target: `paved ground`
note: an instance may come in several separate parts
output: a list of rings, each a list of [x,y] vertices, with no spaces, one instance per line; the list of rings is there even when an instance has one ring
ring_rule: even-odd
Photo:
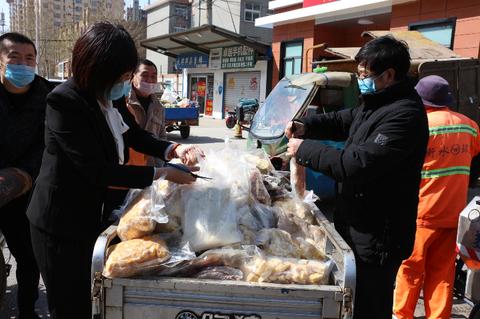
[[[233,139],[233,131],[226,128],[223,120],[201,119],[199,127],[192,127],[191,136],[185,140],[181,139],[179,132],[168,133],[167,138],[173,141],[185,143],[197,144],[205,150],[218,150],[224,147],[226,137],[232,145],[241,148],[245,148],[246,144],[246,140]],[[16,305],[15,298],[16,294],[15,263],[13,256],[9,262],[13,265],[11,273],[8,279],[7,296],[5,306],[0,314],[0,319],[16,319]],[[454,308],[451,318],[467,318],[471,308],[469,304],[462,300],[454,300]],[[42,283],[40,290],[40,296],[37,305],[37,313],[43,318],[49,318],[48,314],[45,289]],[[423,300],[420,300],[415,313],[415,319],[424,318],[423,304]],[[4,249],[3,252],[6,259],[10,256],[8,249]],[[68,285],[68,278],[65,278],[65,284]],[[247,132],[244,132],[242,136],[247,137]]]

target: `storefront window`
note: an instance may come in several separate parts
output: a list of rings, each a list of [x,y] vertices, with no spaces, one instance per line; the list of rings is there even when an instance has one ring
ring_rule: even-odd
[[[302,66],[302,60],[303,42],[294,42],[290,43],[284,43],[284,54],[282,76],[289,76],[295,74],[300,74]]]
[[[448,48],[453,49],[454,36],[455,32],[456,18],[449,18],[445,19],[433,20],[415,23],[409,25],[409,30],[413,30],[418,31],[431,40],[439,43],[444,46]]]

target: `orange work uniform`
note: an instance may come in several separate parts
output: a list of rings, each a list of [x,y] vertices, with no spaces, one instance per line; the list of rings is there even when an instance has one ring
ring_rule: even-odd
[[[450,318],[452,303],[452,296],[455,268],[456,251],[455,253],[457,227],[459,214],[466,205],[471,161],[480,151],[479,127],[474,121],[463,115],[452,111],[446,107],[440,108],[428,107],[427,111],[430,134],[426,156],[422,171],[422,178],[420,187],[416,237],[412,255],[402,263],[397,275],[394,297],[394,313],[397,318],[413,318],[415,309],[421,289],[423,288],[425,304],[426,318]]]

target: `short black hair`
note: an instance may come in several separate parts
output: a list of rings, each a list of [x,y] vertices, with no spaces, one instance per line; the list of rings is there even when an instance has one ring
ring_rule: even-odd
[[[28,44],[32,45],[34,49],[35,55],[37,55],[37,51],[34,42],[24,35],[16,32],[10,32],[4,34],[0,36],[0,53],[4,51],[6,48],[4,42],[4,40],[8,40],[14,43],[17,43]]]
[[[397,81],[405,78],[410,68],[410,56],[408,46],[404,41],[400,41],[389,35],[373,39],[364,45],[360,50],[355,57],[355,60],[360,63],[364,63],[367,68],[375,74],[378,75],[390,68],[395,69],[395,77]]]
[[[121,25],[117,25],[107,22],[98,22],[90,27],[79,37],[74,46],[72,54],[72,66],[73,78],[80,89],[84,90],[96,97],[102,99],[105,97],[105,93],[112,88],[116,81],[125,73],[134,71],[137,65],[138,55],[135,44],[131,36]]]
[[[140,59],[138,63],[136,68],[135,73],[138,72],[139,67],[142,65],[153,66],[157,72],[158,74],[158,70],[156,66],[151,60],[145,59]]]

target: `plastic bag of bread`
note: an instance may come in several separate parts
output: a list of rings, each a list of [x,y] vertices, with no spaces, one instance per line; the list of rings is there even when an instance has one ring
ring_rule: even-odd
[[[275,170],[267,154],[261,149],[255,149],[244,155],[245,160],[252,164],[263,174],[267,174]]]
[[[290,233],[283,230],[273,228],[275,229],[264,229],[258,232],[255,243],[260,249],[268,255],[282,257],[297,258],[301,259],[324,260],[325,258],[324,246],[319,243],[317,244],[312,238],[296,237],[291,236]]]
[[[170,253],[164,241],[157,235],[124,241],[110,247],[107,260],[104,271],[104,275],[111,278],[118,277],[128,277],[148,274],[153,272],[164,262],[170,258]]]
[[[157,180],[153,184],[155,191],[163,197],[164,201],[165,208],[164,212],[168,217],[168,222],[164,223],[157,223],[155,230],[155,233],[169,233],[174,232],[181,229],[182,222],[184,217],[184,205],[181,199],[181,194],[182,186],[165,180]]]
[[[164,211],[164,205],[162,197],[154,192],[152,188],[148,187],[137,194],[127,205],[117,227],[117,233],[122,241],[140,238],[152,234],[156,227],[157,223],[168,223],[168,217]]]
[[[251,282],[263,282],[285,284],[320,285],[327,284],[333,264],[331,261],[320,261],[274,257],[268,257],[258,256],[252,258],[239,268],[244,272],[244,280]]]
[[[255,243],[260,249],[268,255],[284,257],[301,258],[301,252],[300,247],[294,240],[289,233],[283,230],[274,228],[272,229],[263,229],[258,232]]]
[[[288,214],[291,214],[300,218],[309,224],[315,224],[315,219],[312,211],[312,207],[310,203],[306,203],[301,199],[297,197],[291,197],[285,199],[274,202],[273,206],[279,209],[281,209]]]

